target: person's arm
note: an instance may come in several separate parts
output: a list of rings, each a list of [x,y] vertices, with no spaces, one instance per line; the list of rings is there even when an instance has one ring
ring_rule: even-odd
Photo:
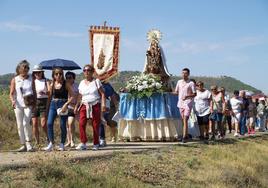
[[[49,109],[52,97],[52,90],[54,86],[53,87],[53,83],[48,82],[46,83],[47,85],[47,91],[48,99],[46,107],[46,116],[48,116]]]
[[[82,95],[79,93],[77,96],[77,102],[74,109],[74,114],[78,114],[76,113],[78,112],[81,105]]]
[[[74,94],[72,86],[68,83],[65,84],[67,85],[65,85],[68,92],[69,97],[68,98],[67,102],[63,105],[62,110],[63,112],[67,110],[69,104],[70,104],[74,97]]]
[[[12,107],[15,108],[16,107],[16,103],[15,98],[14,100],[16,90],[15,89],[15,79],[14,77],[11,81],[10,88],[10,92],[9,97],[12,104]]]
[[[183,98],[185,99],[183,100],[189,99],[193,99],[196,95],[196,93],[191,93],[193,94],[189,94]]]
[[[98,89],[101,96],[101,108],[102,112],[105,112],[106,110],[106,99],[103,88],[101,87]]]
[[[185,100],[189,99],[193,99],[196,95],[196,90],[194,84],[193,84],[189,87],[191,87],[191,91],[192,93],[185,96],[184,99]]]
[[[213,110],[213,100],[211,95],[210,106],[210,111],[212,114]]]
[[[224,114],[226,107],[226,102],[223,94],[221,92],[222,104],[223,108],[222,111]]]

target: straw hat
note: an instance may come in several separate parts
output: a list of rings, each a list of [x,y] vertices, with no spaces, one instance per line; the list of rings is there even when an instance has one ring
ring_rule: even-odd
[[[44,72],[44,71],[40,65],[34,65],[32,72]]]

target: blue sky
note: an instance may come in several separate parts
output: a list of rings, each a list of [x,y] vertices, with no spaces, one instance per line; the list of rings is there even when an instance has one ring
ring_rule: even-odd
[[[171,0],[167,1],[155,0],[137,0],[133,1],[119,0],[115,1],[57,0],[36,1],[32,0],[25,1],[5,0],[0,0],[0,74],[4,74],[14,72],[16,64],[22,59],[27,59],[31,62],[31,66],[47,59],[59,58],[72,59],[82,66],[90,62],[88,26],[101,24],[106,20],[109,26],[119,26],[121,30],[120,55],[119,70],[143,70],[145,55],[148,45],[146,34],[151,28],[157,28],[164,34],[160,43],[164,49],[167,60],[168,71],[175,75],[180,75],[181,69],[185,67],[189,67],[193,76],[218,76],[225,75],[234,77],[268,93],[267,75],[268,63],[268,0],[202,0],[198,1],[192,0]]]

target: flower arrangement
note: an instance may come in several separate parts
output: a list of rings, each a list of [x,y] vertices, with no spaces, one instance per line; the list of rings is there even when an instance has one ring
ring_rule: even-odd
[[[157,76],[152,74],[140,74],[142,75],[134,76],[127,82],[127,84],[126,88],[131,95],[131,97],[135,97],[139,98],[148,97],[152,96],[154,93],[160,93],[164,92],[162,83],[160,77]]]

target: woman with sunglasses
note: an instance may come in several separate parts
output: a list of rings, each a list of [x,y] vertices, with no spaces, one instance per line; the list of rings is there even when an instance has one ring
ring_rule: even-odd
[[[93,132],[93,150],[98,150],[99,146],[99,127],[101,119],[101,111],[105,113],[106,107],[106,101],[103,88],[101,83],[99,79],[95,79],[93,76],[94,71],[94,67],[91,65],[85,65],[83,70],[85,79],[81,81],[79,85],[79,89],[78,102],[75,108],[75,112],[76,114],[79,110],[80,119],[79,117],[80,138],[81,142],[76,148],[78,150],[86,150],[87,148],[86,143],[87,141],[86,130],[87,119],[91,118],[92,120]]]
[[[65,81],[62,68],[54,68],[52,72],[52,84],[48,87],[50,105],[48,115],[48,123],[47,121],[48,129],[48,134],[49,142],[48,146],[43,149],[46,151],[52,151],[54,143],[54,128],[53,130],[54,122],[55,119],[59,114],[60,118],[61,140],[58,149],[60,151],[64,151],[64,145],[66,138],[67,131],[66,128],[66,124],[68,116],[67,113],[67,109],[73,98],[73,91],[72,86]]]
[[[33,148],[31,144],[32,134],[32,129],[30,123],[31,119],[32,107],[33,104],[30,105],[26,104],[25,97],[29,96],[34,97],[33,94],[34,94],[32,84],[32,78],[30,74],[29,76],[29,65],[28,61],[24,60],[17,65],[16,70],[16,76],[11,80],[10,91],[10,99],[15,113],[18,131],[18,132],[20,139],[21,147],[17,150],[18,152],[29,151],[33,151]]]
[[[34,82],[33,81],[36,95],[36,103],[35,107],[32,112],[32,116],[33,132],[36,141],[36,145],[39,147],[40,142],[39,131],[38,122],[40,116],[41,122],[41,127],[42,127],[47,139],[48,139],[47,127],[47,123],[48,95],[48,90],[49,84],[47,80],[44,75],[44,71],[40,65],[35,65],[32,74]]]
[[[210,91],[204,88],[204,84],[202,81],[198,81],[196,85],[197,90],[197,94],[195,98],[194,97],[195,104],[194,108],[197,116],[197,119],[200,131],[200,138],[201,140],[208,139],[209,135],[208,136],[209,121],[210,109],[211,93]]]

